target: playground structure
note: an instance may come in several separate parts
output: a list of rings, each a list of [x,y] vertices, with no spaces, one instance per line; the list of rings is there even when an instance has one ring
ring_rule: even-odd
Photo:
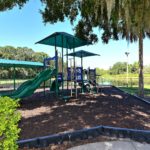
[[[67,37],[71,38],[68,34],[60,33],[56,33],[39,42],[44,43],[49,43],[55,46],[55,53],[54,57],[44,59],[43,63],[12,60],[0,60],[0,66],[5,67],[14,67],[14,92],[7,95],[15,99],[22,98],[32,95],[37,88],[43,83],[48,80],[53,80],[50,84],[50,90],[54,92],[56,96],[66,100],[75,94],[73,98],[65,105],[63,101],[56,102],[54,97],[45,97],[45,101],[39,94],[35,95],[27,100],[22,100],[21,104],[22,106],[21,111],[23,115],[20,126],[22,131],[21,136],[21,140],[17,142],[20,147],[45,147],[53,143],[61,143],[64,141],[73,141],[81,139],[89,138],[91,143],[91,138],[100,135],[114,136],[134,138],[149,142],[150,133],[147,131],[150,127],[147,125],[149,112],[149,106],[145,103],[139,101],[137,97],[122,92],[114,87],[103,87],[102,94],[93,95],[91,94],[79,95],[78,100],[74,99],[78,96],[78,91],[83,92],[98,92],[98,84],[96,81],[97,74],[96,73],[96,69],[83,69],[83,58],[86,57],[99,55],[98,54],[90,53],[82,50],[75,52],[75,48],[70,46],[65,43],[57,43],[57,37],[59,41],[70,41],[65,39]],[[26,81],[16,90],[16,85],[15,80],[16,76],[15,69],[17,67],[39,67],[43,70],[38,73],[34,79]],[[62,68],[60,72],[58,70],[60,69],[58,63],[59,62],[57,45],[62,48]],[[77,66],[75,59],[77,57],[81,58],[81,66]],[[90,43],[83,41],[82,43],[79,39],[81,45],[90,44]],[[51,61],[54,61],[55,67],[51,69]],[[73,53],[68,53],[68,49],[73,49]],[[78,38],[71,36],[72,38],[78,42]],[[67,132],[71,129],[76,130],[73,132]],[[63,48],[66,48],[66,54],[65,56]],[[66,58],[66,64],[64,64],[64,55]],[[77,88],[77,85],[81,86],[81,90]],[[71,92],[71,94],[66,93],[65,91]],[[79,48],[79,43],[75,45]],[[62,90],[58,89],[62,86]],[[34,114],[30,112],[34,110]],[[70,59],[70,66],[68,62]],[[71,89],[69,86],[70,83]],[[38,107],[38,109],[34,109]],[[143,114],[145,115],[138,115]]]
[[[14,81],[13,85],[14,87],[14,91],[7,94],[2,94],[2,96],[7,96],[11,97],[15,99],[22,98],[32,95],[36,89],[40,87],[41,83],[42,83],[49,79],[55,75],[55,69],[51,69],[51,68],[44,70],[44,66],[43,63],[37,62],[24,61],[12,60],[0,59],[0,66],[7,67],[13,67],[13,73]],[[23,83],[16,89],[16,71],[15,71],[17,67],[26,68],[30,68],[34,67],[35,68],[39,67],[44,71],[41,71],[38,75],[37,73],[36,77],[30,80],[28,80]]]
[[[43,68],[43,63],[39,62],[24,61],[16,60],[1,59],[0,60],[0,67],[8,68],[12,67],[13,69],[13,89],[16,90],[16,68]]]
[[[54,91],[56,96],[66,100],[72,97],[75,92],[75,94],[76,99],[78,94],[78,90],[77,85],[81,86],[81,91],[82,93],[91,91],[92,87],[97,87],[96,78],[96,69],[90,69],[90,68],[84,72],[83,67],[83,59],[84,57],[95,56],[99,54],[97,54],[91,53],[83,50],[75,52],[75,48],[86,45],[90,44],[92,44],[87,41],[82,40],[78,38],[67,33],[61,32],[56,32],[49,36],[38,42],[36,43],[49,45],[55,47],[55,56],[53,57],[43,59],[43,63],[35,62],[20,61],[14,60],[4,60],[6,61],[1,60],[0,62],[1,66],[14,67],[14,89],[15,91],[6,95],[15,99],[22,98],[32,95],[36,89],[40,87],[41,83],[44,83],[44,95],[45,93],[45,81],[50,80],[50,91]],[[16,91],[15,80],[15,67],[40,67],[43,69],[34,79],[30,80],[27,81],[20,85],[18,89]],[[61,47],[61,72],[58,72],[59,69],[58,64],[58,51],[57,47]],[[76,66],[76,62],[75,58],[77,57],[81,58],[81,66]],[[51,65],[51,61],[54,61],[55,67],[50,69]],[[65,67],[64,60],[64,56],[66,57],[66,69]],[[73,50],[73,52],[68,54],[68,50]],[[64,55],[64,47],[66,50],[66,54]],[[54,76],[55,78],[52,82],[51,80]],[[73,57],[73,59],[71,59],[67,58],[69,57]],[[70,60],[70,68],[69,65],[68,60]],[[60,85],[62,87],[60,91],[59,89]],[[88,78],[84,79],[86,75],[87,77]],[[70,96],[68,93],[70,90]],[[72,66],[72,61],[73,60],[73,64]],[[66,88],[64,82],[65,84],[66,81]],[[70,82],[70,87],[69,85]]]
[[[53,46],[55,47],[55,56],[56,58],[58,54],[57,47],[60,47],[62,51],[61,50],[62,58],[62,98],[64,95],[64,84],[65,80],[67,81],[67,91],[68,89],[68,80],[64,78],[64,48],[66,48],[66,60],[67,58],[66,64],[68,68],[68,50],[71,49],[69,50],[73,49],[73,52],[75,52],[75,48],[82,46],[84,46],[90,44],[92,44],[87,41],[82,40],[76,37],[64,32],[57,32],[37,42],[39,44],[43,44]],[[55,63],[56,73],[56,77],[55,75],[56,81],[56,87],[58,87],[58,59],[56,59]],[[77,91],[76,88],[77,88],[76,83],[77,83],[75,78],[74,81],[74,85],[75,91]],[[73,65],[75,69],[75,55],[73,58]],[[56,95],[57,97],[58,95],[58,88],[55,89]],[[74,74],[76,73],[75,71]],[[77,97],[77,92],[76,95]],[[64,97],[67,98],[69,97]]]
[[[55,56],[52,58],[55,58],[55,66],[56,72],[55,81],[52,83],[55,83],[55,92],[57,97],[60,93],[58,88],[60,84],[60,82],[62,87],[61,94],[62,98],[65,99],[71,98],[74,92],[76,99],[78,94],[77,95],[78,90],[77,88],[77,84],[78,82],[80,86],[81,84],[82,94],[85,90],[82,89],[86,86],[84,86],[83,73],[83,59],[84,57],[95,56],[99,54],[97,54],[91,53],[83,50],[75,52],[75,48],[91,44],[90,42],[83,40],[64,32],[57,32],[37,42],[36,44],[43,44],[53,46],[55,47]],[[61,52],[62,62],[61,61],[62,68],[62,72],[58,72],[58,51],[57,47],[59,47],[61,48]],[[64,82],[67,82],[67,92],[69,88],[69,82],[71,85],[71,92],[70,96],[64,94]],[[88,84],[90,85],[92,81],[96,86],[96,70],[94,70],[93,79],[91,77],[91,74],[92,70],[89,71],[90,78],[92,79]],[[76,57],[80,57],[81,59],[81,67],[77,67],[76,64]],[[64,67],[64,56],[67,56],[66,57],[66,67],[67,75],[65,78]],[[73,58],[73,67],[72,65],[72,60],[67,57],[72,56]],[[68,50],[73,50],[73,52],[69,54],[68,55]],[[74,91],[72,89],[72,81],[74,84]],[[64,55],[64,49],[66,49],[66,54]],[[69,65],[68,60],[70,60],[70,68]]]
[[[96,73],[96,69],[91,69],[89,68],[86,70],[83,69],[83,58],[85,57],[96,56],[100,56],[100,55],[93,53],[82,50],[68,54],[68,56],[70,56],[79,57],[81,60],[81,67],[79,67],[75,70],[78,70],[76,71],[77,73],[76,72],[77,81],[81,87],[82,91],[83,94],[86,91],[91,91],[92,87],[92,86],[96,88],[97,88],[98,83],[96,82],[96,78],[97,74]],[[86,75],[86,79],[85,77]]]

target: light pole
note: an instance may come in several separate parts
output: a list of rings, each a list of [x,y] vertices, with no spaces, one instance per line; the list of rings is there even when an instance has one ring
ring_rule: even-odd
[[[127,74],[126,78],[127,82],[127,88],[128,86],[128,57],[130,53],[129,52],[125,52],[125,54],[127,57]]]
[[[58,70],[62,72],[62,69],[61,66],[62,68],[61,64],[61,60],[60,60],[62,55],[60,54],[62,53],[57,50],[58,52],[58,65],[60,69],[61,67],[61,70]],[[59,60],[59,58],[60,58],[60,59]]]
[[[72,62],[73,58],[69,58],[70,64],[70,72],[71,76],[70,74],[71,86],[71,98],[72,96],[72,92],[73,94],[72,89],[72,76],[73,76],[72,73],[73,73]],[[75,77],[73,77],[73,78],[74,78]]]

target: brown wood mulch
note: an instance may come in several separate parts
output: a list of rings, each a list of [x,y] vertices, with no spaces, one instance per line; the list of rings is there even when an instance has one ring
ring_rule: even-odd
[[[150,130],[150,105],[145,104],[130,96],[126,95],[112,87],[107,87],[102,89],[102,92],[98,94],[80,94],[77,99],[72,99],[67,102],[60,100],[56,101],[54,97],[47,94],[45,98],[44,98],[42,93],[35,93],[33,96],[23,100],[20,103],[21,107],[19,109],[22,115],[22,118],[19,124],[20,129],[21,127],[20,139],[25,139],[49,135],[51,134],[62,133],[66,131],[73,131],[78,130],[84,128],[88,128],[100,125],[112,126],[117,127],[139,129],[146,130]]]

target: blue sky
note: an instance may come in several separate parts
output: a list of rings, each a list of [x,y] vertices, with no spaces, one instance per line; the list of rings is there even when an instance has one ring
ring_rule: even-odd
[[[55,55],[54,54],[54,48],[50,46],[40,45],[34,43],[45,37],[53,33],[53,32],[60,31],[67,32],[71,34],[73,34],[73,26],[70,25],[69,21],[66,20],[65,22],[61,23],[60,22],[56,24],[44,24],[42,18],[41,14],[39,13],[39,9],[43,7],[40,1],[30,0],[21,10],[16,7],[12,10],[0,13],[0,46],[4,46],[9,45],[16,47],[28,47],[33,49],[34,51],[39,52],[43,52],[47,53],[51,56]],[[122,61],[126,61],[125,51],[129,51],[130,52],[129,59],[129,63],[134,63],[132,62],[138,61],[138,43],[128,44],[127,41],[123,40],[115,41],[110,41],[109,44],[103,44],[101,40],[96,44],[91,46],[87,46],[81,47],[75,50],[81,50],[81,49],[100,54],[101,56],[92,57],[86,58],[84,60],[84,66],[85,68],[89,67],[93,68],[97,67],[106,69],[113,65],[115,62]],[[144,41],[144,64],[146,65],[150,64],[150,58],[149,60],[150,53],[149,46],[150,46],[149,42],[150,42],[147,38]],[[99,30],[95,30],[97,34],[101,35]],[[77,59],[77,64],[80,65],[80,61],[81,60]]]

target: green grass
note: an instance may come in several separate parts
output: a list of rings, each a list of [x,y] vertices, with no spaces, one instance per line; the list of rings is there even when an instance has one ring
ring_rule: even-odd
[[[131,94],[136,94],[137,96],[138,92],[138,87],[136,86],[132,87],[118,87],[121,89]],[[145,96],[148,96],[149,98],[150,94],[150,85],[145,85],[144,88],[144,92]]]
[[[0,85],[11,84],[15,83],[14,82],[14,80],[12,79],[1,79],[0,81]],[[22,83],[28,80],[31,80],[29,79],[16,79],[15,82],[18,83]],[[56,79],[55,78],[51,78],[52,81]]]
[[[120,78],[126,78],[127,74],[126,73],[124,74],[111,75],[109,74],[102,75],[102,77],[107,78],[117,78],[115,77]],[[129,79],[130,78],[134,78],[132,77],[138,78],[138,74],[128,74]],[[150,74],[144,74],[144,77],[150,77]]]
[[[100,80],[100,82],[108,82],[112,84],[112,85],[119,86],[125,86],[127,85],[127,81],[126,74],[114,75],[107,75],[109,74],[102,76]],[[138,85],[138,79],[139,81],[138,74],[129,74],[128,79],[128,83],[129,87],[133,87]],[[144,74],[144,84],[146,85],[150,85],[150,74]]]
[[[134,94],[138,94],[138,74],[129,74],[128,79],[128,88],[127,85],[126,74],[112,75],[106,74],[108,75],[103,75],[100,81],[102,83],[107,82],[111,84],[112,85],[116,86],[129,93]],[[144,74],[144,90],[145,96],[150,96],[150,74]]]
[[[0,85],[11,84],[15,83],[13,82],[15,81],[11,80],[0,80]],[[27,81],[27,79],[25,80],[21,79],[17,79],[15,82],[18,83],[22,83],[26,81]]]

